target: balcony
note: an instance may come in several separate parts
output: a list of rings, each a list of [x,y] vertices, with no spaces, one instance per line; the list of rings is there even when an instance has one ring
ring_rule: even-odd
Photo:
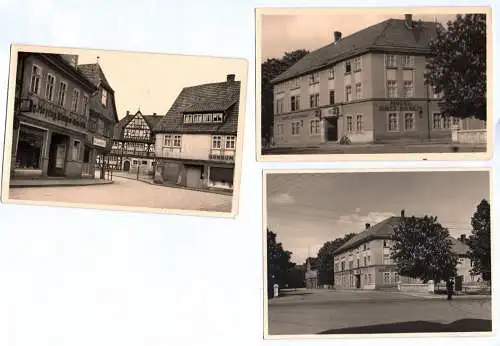
[[[226,162],[234,162],[235,158],[235,150],[233,149],[211,149],[209,154],[209,158],[210,160]]]
[[[26,95],[23,95],[20,100],[19,107],[20,111],[29,116],[34,118],[76,131],[86,133],[87,122],[87,118],[83,115],[69,110],[64,107],[42,98],[35,94],[30,93]]]

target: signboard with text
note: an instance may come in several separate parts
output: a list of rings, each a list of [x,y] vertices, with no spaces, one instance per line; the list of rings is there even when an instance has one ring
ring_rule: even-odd
[[[413,104],[408,101],[404,100],[393,100],[386,104],[380,105],[379,108],[380,111],[421,111],[422,107],[418,105]]]
[[[100,138],[96,137],[94,137],[92,142],[93,144],[94,145],[100,147],[106,147],[107,143],[105,139]]]

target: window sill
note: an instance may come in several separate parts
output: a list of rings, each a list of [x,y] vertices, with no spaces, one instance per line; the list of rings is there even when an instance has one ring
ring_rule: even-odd
[[[397,69],[397,66],[390,66],[386,65],[385,68],[388,69]]]
[[[415,70],[415,67],[413,66],[403,66],[402,69],[405,70]]]
[[[361,72],[363,70],[361,69],[360,69],[353,70],[353,73]]]

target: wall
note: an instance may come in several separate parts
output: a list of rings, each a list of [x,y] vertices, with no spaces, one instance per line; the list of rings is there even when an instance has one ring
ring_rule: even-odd
[[[155,153],[156,157],[173,157],[181,159],[209,160],[209,155],[212,144],[212,135],[208,134],[182,134],[180,151],[176,149],[173,153],[169,153],[164,146],[164,142],[165,134],[156,134],[155,149]],[[174,154],[176,151],[179,154]]]

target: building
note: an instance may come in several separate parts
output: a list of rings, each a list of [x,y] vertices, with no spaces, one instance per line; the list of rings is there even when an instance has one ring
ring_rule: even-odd
[[[336,288],[367,289],[394,288],[398,287],[398,283],[421,283],[420,280],[398,276],[396,265],[390,257],[392,237],[394,233],[393,227],[399,224],[404,216],[403,210],[400,217],[390,217],[373,226],[366,224],[365,230],[348,241],[334,253],[334,275]],[[458,258],[456,282],[467,283],[476,281],[476,277],[471,276],[470,271],[472,267],[471,260],[467,257],[468,246],[460,241],[450,237],[452,244],[452,251]]]
[[[113,129],[118,120],[116,108],[114,92],[98,62],[93,64],[82,64],[77,66],[78,70],[90,80],[98,90],[90,98],[88,129],[88,141],[89,145],[84,147],[84,173],[94,176],[95,171],[94,166],[102,166],[105,156],[110,153],[112,145]]]
[[[319,287],[318,278],[317,261],[318,262],[317,258],[312,258],[310,257],[306,259],[306,269],[305,276],[306,288],[310,289],[313,288],[317,288]]]
[[[442,117],[438,103],[442,97],[434,92],[433,88],[425,84],[426,60],[430,53],[429,43],[436,35],[436,22],[413,21],[411,14],[403,19],[389,19],[342,38],[341,32],[335,31],[332,43],[310,53],[273,80],[274,106],[274,146],[282,147],[317,145],[323,143],[381,143],[433,141],[451,143],[452,128],[467,130],[486,129],[486,122],[475,118],[462,119]]]
[[[195,188],[233,190],[233,182],[236,148],[240,91],[240,81],[235,81],[235,75],[227,75],[227,80],[223,82],[206,84],[189,87],[183,89],[166,115],[154,129],[156,135],[155,150],[157,165],[155,181],[159,183],[173,184]]]
[[[11,178],[57,176],[62,177],[79,178],[89,170],[84,166],[86,149],[91,146],[87,126],[89,118],[89,100],[97,90],[96,86],[83,75],[76,67],[75,57],[55,54],[24,52],[19,52],[16,75],[13,135],[11,165]]]
[[[153,133],[153,129],[159,122],[164,117],[155,113],[152,115],[143,115],[139,110],[134,114],[127,111],[126,116],[117,123],[114,129],[114,136],[112,148],[109,158],[109,162],[115,169],[119,170],[137,172],[138,168],[144,173],[148,173],[153,174],[155,162],[155,137]]]

